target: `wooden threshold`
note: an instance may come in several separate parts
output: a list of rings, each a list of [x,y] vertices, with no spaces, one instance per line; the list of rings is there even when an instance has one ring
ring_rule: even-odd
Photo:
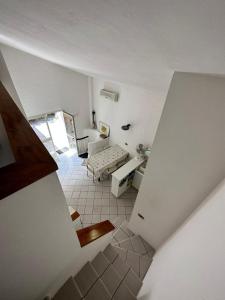
[[[1,168],[0,169],[0,200],[31,184],[45,176],[57,170],[58,168],[55,162],[37,136],[26,119],[17,106],[1,82],[0,83],[0,113],[8,138],[15,162]]]
[[[72,213],[71,216],[72,221],[73,221],[77,220],[80,216],[80,214],[76,211]]]
[[[110,232],[115,229],[114,225],[108,220],[86,227],[76,231],[81,247],[83,247],[94,241],[104,235]]]
[[[72,221],[73,221],[77,220],[80,216],[79,212],[75,210],[72,206],[68,206],[70,214]]]

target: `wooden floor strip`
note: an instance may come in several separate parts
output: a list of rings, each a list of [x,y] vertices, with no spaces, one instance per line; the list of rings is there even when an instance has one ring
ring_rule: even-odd
[[[94,241],[104,235],[115,229],[114,225],[108,220],[86,227],[76,231],[81,247],[83,247],[88,244]]]

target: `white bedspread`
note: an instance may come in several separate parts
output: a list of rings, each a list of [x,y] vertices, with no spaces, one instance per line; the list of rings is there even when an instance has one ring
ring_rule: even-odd
[[[87,161],[87,165],[90,166],[93,171],[94,175],[98,178],[99,177],[104,173],[107,172],[128,157],[129,153],[118,145],[114,145],[114,146],[108,148],[91,156]]]

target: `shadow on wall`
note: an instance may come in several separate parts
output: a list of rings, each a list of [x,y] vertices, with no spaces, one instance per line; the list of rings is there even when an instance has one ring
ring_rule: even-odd
[[[146,294],[145,294],[140,297],[136,297],[139,299],[137,300],[147,300],[151,299],[151,293],[150,292]]]

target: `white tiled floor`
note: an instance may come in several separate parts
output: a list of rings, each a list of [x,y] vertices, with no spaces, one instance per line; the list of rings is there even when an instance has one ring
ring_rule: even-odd
[[[127,220],[129,220],[137,194],[135,190],[131,188],[119,198],[115,198],[110,192],[111,186],[111,179],[100,182],[93,182],[92,177],[87,177],[86,167],[82,165],[83,160],[81,159],[75,154],[69,152],[59,155],[59,159],[57,162],[59,169],[57,172],[65,195],[67,200],[67,204],[71,206],[80,213],[84,227],[94,223],[108,219],[113,221],[118,215]]]

